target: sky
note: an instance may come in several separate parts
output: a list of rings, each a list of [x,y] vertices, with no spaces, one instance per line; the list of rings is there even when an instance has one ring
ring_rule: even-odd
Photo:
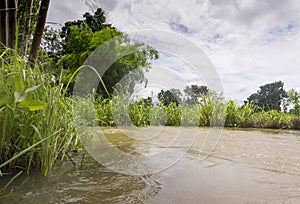
[[[170,33],[171,38],[164,38],[166,44],[171,44],[175,40],[183,42],[189,41],[188,45],[173,44],[179,49],[173,54],[173,49],[161,45],[161,56],[159,60],[153,63],[153,68],[147,75],[151,87],[157,90],[161,88],[179,88],[196,83],[201,83],[205,85],[213,85],[219,81],[222,85],[223,94],[226,98],[240,102],[259,89],[259,86],[279,80],[284,81],[286,90],[293,88],[300,91],[300,9],[299,0],[267,0],[261,1],[255,0],[137,0],[51,0],[47,21],[62,24],[66,21],[82,18],[82,14],[87,11],[91,12],[99,6],[105,10],[108,22],[112,24],[121,31],[128,33],[138,32],[144,30],[156,31],[157,35]],[[202,55],[198,60],[208,60],[212,63],[203,67],[197,65],[197,54]],[[214,69],[213,76],[215,82],[207,77],[205,69]],[[189,51],[194,58],[184,58]],[[197,46],[200,50],[190,51],[192,46]],[[137,92],[143,92],[141,87],[137,88]],[[195,74],[195,69],[199,71]]]

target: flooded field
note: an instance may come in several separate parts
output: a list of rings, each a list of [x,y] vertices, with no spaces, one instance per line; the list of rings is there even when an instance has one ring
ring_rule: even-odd
[[[204,161],[200,149],[204,142],[209,129],[205,128],[198,128],[190,131],[197,133],[195,139],[186,134],[181,143],[187,146],[174,145],[167,143],[178,134],[179,128],[164,128],[155,139],[150,138],[156,142],[150,143],[146,140],[137,142],[131,138],[126,137],[126,132],[114,129],[104,130],[105,134],[109,142],[119,149],[130,154],[146,156],[154,155],[161,150],[168,147],[172,149],[169,153],[181,155],[183,151],[188,151],[182,158],[171,165],[167,165],[164,158],[156,159],[155,165],[166,164],[165,169],[144,176],[123,174],[115,172],[100,164],[86,154],[82,163],[82,154],[72,157],[77,166],[74,166],[71,161],[65,161],[61,163],[50,173],[48,177],[44,177],[38,173],[34,173],[30,176],[22,176],[10,186],[11,195],[1,199],[0,203],[150,203],[277,203],[300,203],[300,132],[296,131],[274,130],[240,129],[236,130],[224,128],[222,136],[213,152]],[[193,139],[192,143],[187,142]]]

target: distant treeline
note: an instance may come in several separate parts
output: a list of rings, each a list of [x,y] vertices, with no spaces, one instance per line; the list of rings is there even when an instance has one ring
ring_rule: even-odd
[[[188,86],[184,90],[185,95],[184,98],[179,89],[161,90],[157,96],[159,103],[155,104],[151,97],[141,99],[134,101],[118,96],[111,99],[104,99],[100,97],[95,101],[96,115],[98,124],[102,126],[122,126],[131,125],[140,126],[159,125],[178,126],[182,125],[189,126],[215,126],[236,127],[271,128],[300,129],[299,102],[299,93],[294,90],[286,92],[283,88],[283,83],[280,81],[261,86],[257,93],[253,94],[247,98],[243,105],[239,105],[233,101],[225,101],[223,97],[217,95],[214,91],[210,90],[205,86],[194,85]]]

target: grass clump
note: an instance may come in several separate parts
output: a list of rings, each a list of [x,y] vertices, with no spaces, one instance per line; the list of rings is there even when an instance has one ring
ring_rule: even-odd
[[[68,98],[63,95],[63,85],[60,80],[49,73],[46,73],[42,68],[38,67],[31,69],[27,61],[23,58],[3,52],[0,58],[0,141],[0,166],[1,174],[10,174],[20,170],[25,170],[29,172],[31,168],[40,168],[46,176],[57,160],[63,158],[65,153],[73,149],[77,148],[80,143],[78,135],[76,133],[72,110],[72,99]]]

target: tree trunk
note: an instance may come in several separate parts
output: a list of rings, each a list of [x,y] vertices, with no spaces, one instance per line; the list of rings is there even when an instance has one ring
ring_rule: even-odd
[[[31,67],[34,68],[38,53],[39,48],[41,43],[42,38],[45,25],[46,21],[47,14],[49,6],[50,0],[42,0],[40,8],[36,25],[36,28],[34,33],[33,40],[30,52],[29,59],[30,64],[31,62]]]
[[[22,35],[21,54],[20,52],[21,56],[25,56],[27,52],[28,42],[30,26],[31,22],[31,18],[33,5],[33,0],[28,0],[27,4],[26,5],[26,18],[24,28]]]
[[[7,3],[6,0],[0,0],[0,43],[1,41],[2,45],[0,45],[0,51],[2,47],[3,46],[7,46],[7,9],[6,11],[7,7]]]
[[[8,13],[8,47],[14,49],[15,47],[16,39],[17,21],[17,0],[9,0],[7,1]]]

